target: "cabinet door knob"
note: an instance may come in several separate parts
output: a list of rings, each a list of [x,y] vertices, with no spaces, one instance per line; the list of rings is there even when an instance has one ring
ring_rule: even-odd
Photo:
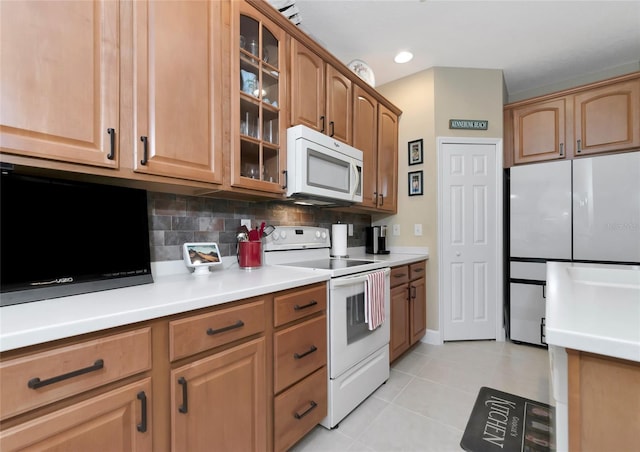
[[[578,139],[577,142],[577,151],[575,152],[580,153],[582,152],[581,142],[581,139]]]
[[[455,254],[457,255],[455,256],[459,256],[457,257],[461,256],[461,252],[457,251]]]
[[[564,155],[564,144],[562,143],[560,143],[559,148],[559,154],[562,158]]]
[[[320,119],[322,123],[321,133],[324,133],[325,131],[325,117],[323,114],[320,118]]]

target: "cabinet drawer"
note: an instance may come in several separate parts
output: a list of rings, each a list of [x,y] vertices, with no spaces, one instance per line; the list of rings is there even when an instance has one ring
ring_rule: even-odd
[[[326,309],[326,284],[313,285],[307,288],[298,289],[274,298],[274,321],[276,327],[280,326],[292,321],[300,319],[314,313],[322,311]]]
[[[425,272],[426,267],[426,263],[423,261],[421,262],[415,263],[410,265],[409,267],[409,271],[410,279],[413,280],[423,277],[425,277],[426,271]]]
[[[171,321],[169,325],[170,345],[170,360],[173,361],[247,337],[264,331],[265,323],[265,303],[262,299],[257,301],[183,319]]]
[[[0,417],[4,419],[9,417],[120,379],[151,369],[151,328],[142,328],[137,330],[113,335],[85,342],[10,360],[0,363],[0,379],[2,383],[0,393]]]
[[[289,389],[276,397],[274,403],[274,447],[276,451],[287,450],[323,419],[327,414],[327,370],[325,366]]]
[[[278,392],[303,378],[327,363],[326,336],[326,316],[324,315],[291,327],[274,334],[274,340],[275,376],[274,380],[275,392]]]
[[[406,266],[392,267],[390,275],[390,281],[391,287],[395,287],[401,284],[405,283],[409,281],[409,267],[405,265]]]

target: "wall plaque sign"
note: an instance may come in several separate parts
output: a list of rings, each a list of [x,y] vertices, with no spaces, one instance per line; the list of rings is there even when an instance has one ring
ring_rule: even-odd
[[[450,119],[449,124],[449,129],[456,129],[479,130],[487,130],[488,126],[488,120],[478,120],[456,119]]]

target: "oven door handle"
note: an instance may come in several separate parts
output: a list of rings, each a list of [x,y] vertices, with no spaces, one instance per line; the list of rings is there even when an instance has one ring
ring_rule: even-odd
[[[391,270],[387,267],[382,269],[372,271],[362,274],[351,276],[347,276],[335,278],[331,279],[331,287],[342,287],[362,283],[367,280],[367,275],[379,271],[384,271],[385,275],[389,274]]]

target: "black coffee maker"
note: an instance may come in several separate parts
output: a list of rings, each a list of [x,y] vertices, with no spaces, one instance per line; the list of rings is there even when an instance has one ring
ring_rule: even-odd
[[[374,226],[366,228],[366,252],[370,254],[388,254],[391,252],[386,249],[386,236],[387,228],[385,224],[381,226]]]

